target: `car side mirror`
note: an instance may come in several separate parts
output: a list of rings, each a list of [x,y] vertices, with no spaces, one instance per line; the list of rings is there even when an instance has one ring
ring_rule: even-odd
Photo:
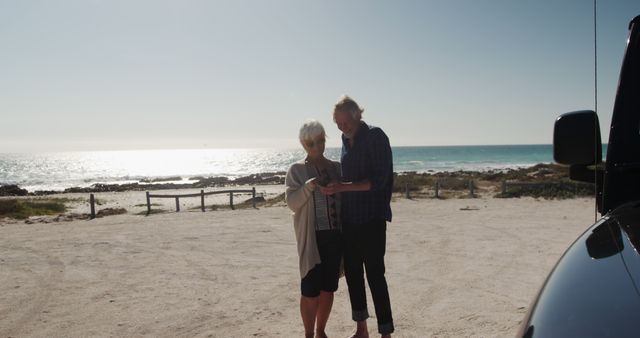
[[[564,114],[557,118],[554,126],[553,145],[554,160],[560,164],[571,165],[590,165],[602,163],[602,146],[600,132],[599,121],[597,115],[594,111],[586,110],[584,111],[577,111]]]

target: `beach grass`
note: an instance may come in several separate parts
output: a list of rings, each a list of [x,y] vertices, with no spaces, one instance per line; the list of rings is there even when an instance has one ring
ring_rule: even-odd
[[[272,206],[286,203],[285,200],[285,193],[281,193],[274,197],[265,200],[264,205],[268,207]]]
[[[63,199],[53,199],[45,200],[39,199],[35,200],[17,199],[2,199],[0,202],[0,217],[6,217],[18,219],[26,219],[32,216],[54,215],[65,212],[67,209]]]
[[[588,197],[594,195],[594,185],[586,183],[567,181],[558,181],[554,182],[541,182],[533,184],[510,187],[508,191],[499,193],[494,196],[497,198],[511,198],[528,197],[550,199],[563,199],[579,197]]]
[[[127,210],[124,208],[104,208],[106,209],[102,209],[97,212],[96,217],[101,217],[117,215],[126,214]]]
[[[157,209],[151,209],[149,213],[150,214],[161,214],[169,212],[167,211],[169,210]],[[144,216],[148,215],[147,211],[145,210],[146,211],[141,211],[135,214],[136,215],[140,216]],[[145,205],[146,207],[146,204]]]
[[[488,194],[497,198],[511,198],[528,197],[550,199],[562,199],[594,196],[594,184],[571,181],[569,177],[568,167],[555,164],[539,164],[528,168],[500,170],[494,170],[485,172],[461,171],[453,172],[425,173],[407,172],[394,175],[393,192],[409,195],[414,198],[434,197],[434,190],[439,189],[438,198],[468,198],[480,194]]]
[[[148,205],[145,203],[141,203],[143,204],[139,204],[133,205],[136,207],[145,207]],[[156,203],[151,203],[150,206],[162,206],[162,204]]]

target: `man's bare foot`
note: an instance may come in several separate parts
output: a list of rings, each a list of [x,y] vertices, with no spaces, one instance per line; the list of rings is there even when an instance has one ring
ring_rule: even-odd
[[[356,329],[355,332],[348,338],[369,338],[368,329],[366,320],[362,320],[364,321],[357,321]]]

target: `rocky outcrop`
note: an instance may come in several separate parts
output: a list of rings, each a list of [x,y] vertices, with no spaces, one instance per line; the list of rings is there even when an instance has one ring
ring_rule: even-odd
[[[20,188],[16,185],[0,185],[0,196],[24,196],[28,195],[28,191],[25,189]]]

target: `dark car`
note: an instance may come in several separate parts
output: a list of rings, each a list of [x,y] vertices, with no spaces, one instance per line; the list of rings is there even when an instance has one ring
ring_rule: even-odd
[[[556,121],[554,131],[554,157],[557,162],[568,165],[571,179],[579,181],[594,183],[597,209],[603,216],[572,244],[560,259],[544,283],[523,322],[518,337],[640,337],[640,16],[636,16],[629,25],[630,31],[616,95],[605,164],[602,160],[602,148],[598,118],[594,111],[579,111],[561,115]]]

